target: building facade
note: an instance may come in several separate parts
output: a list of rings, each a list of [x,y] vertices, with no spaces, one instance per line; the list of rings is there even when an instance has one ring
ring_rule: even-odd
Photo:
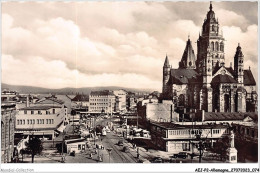
[[[14,152],[14,137],[15,131],[14,133],[15,123],[15,119],[17,112],[15,103],[2,102],[1,105],[1,163],[7,163],[12,162],[12,160]]]
[[[56,99],[51,97],[52,98],[44,98],[40,100],[36,103],[32,104],[28,107],[26,107],[19,109],[16,118],[15,126],[15,130],[16,134],[20,134],[23,136],[32,135],[49,140],[51,140],[55,138],[56,134],[57,134],[63,131],[64,127],[67,123],[68,119],[67,109],[63,101],[59,100]]]
[[[127,92],[125,90],[119,89],[121,90],[114,90],[113,92],[116,97],[116,112],[125,112],[126,110],[126,100]]]
[[[111,113],[115,112],[116,108],[116,97],[113,92],[108,90],[103,90],[105,91],[91,91],[90,95],[89,96],[89,113],[95,114],[106,113]]]
[[[209,125],[201,124],[185,125],[169,123],[170,122],[151,122],[151,140],[154,145],[161,150],[174,153],[184,152],[191,153],[197,153],[198,149],[195,144],[199,143],[199,141],[197,137],[199,134],[200,140],[207,141],[212,147],[216,141],[224,136],[229,134],[228,126],[219,124],[215,124],[210,126]]]
[[[202,32],[197,41],[197,57],[195,55],[190,38],[188,40],[182,58],[179,64],[179,68],[175,69],[171,68],[168,57],[166,56],[163,68],[163,82],[162,95],[164,99],[173,99],[174,103],[176,107],[186,107],[204,110],[207,112],[253,112],[257,111],[257,102],[256,83],[253,75],[250,69],[245,69],[245,64],[244,63],[247,59],[243,54],[241,46],[238,44],[236,51],[234,49],[234,67],[225,67],[225,50],[224,37],[220,29],[219,21],[217,19],[213,10],[212,3],[202,26]]]

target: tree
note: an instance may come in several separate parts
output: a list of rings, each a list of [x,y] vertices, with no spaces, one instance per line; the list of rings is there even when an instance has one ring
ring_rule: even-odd
[[[62,148],[62,143],[58,143],[57,145],[56,143],[56,148],[59,153],[67,152],[67,148],[65,144]],[[63,147],[63,152],[62,150]]]
[[[40,139],[33,136],[33,137],[30,138],[28,142],[25,143],[26,147],[26,149],[30,154],[31,152],[32,158],[32,163],[34,163],[34,156],[41,153],[43,149],[42,142]]]
[[[224,136],[226,137],[221,138],[218,140],[217,141],[212,149],[214,153],[216,153],[220,155],[221,160],[225,159],[227,155],[227,149],[229,148],[230,144],[230,140],[228,136]]]

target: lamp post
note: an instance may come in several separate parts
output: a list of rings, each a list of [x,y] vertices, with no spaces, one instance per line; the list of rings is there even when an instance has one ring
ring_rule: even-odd
[[[98,148],[98,158],[97,156],[98,160],[99,161],[100,161],[99,148],[98,146],[97,150]],[[100,138],[100,133],[96,134],[98,135],[98,138]]]
[[[107,150],[109,153],[109,164],[110,162],[110,156],[113,149],[111,148],[107,148]]]
[[[63,132],[62,135],[62,139],[63,137],[62,142],[62,164],[65,160],[64,155],[64,139],[66,132]]]

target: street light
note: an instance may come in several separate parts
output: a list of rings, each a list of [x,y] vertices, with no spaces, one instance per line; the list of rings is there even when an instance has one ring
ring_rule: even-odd
[[[62,144],[62,162],[66,161],[65,160],[64,153],[64,138],[66,134],[66,132],[64,130],[62,133],[62,139],[63,137]]]
[[[110,162],[110,156],[113,149],[111,148],[107,148],[107,150],[109,153],[109,164]]]

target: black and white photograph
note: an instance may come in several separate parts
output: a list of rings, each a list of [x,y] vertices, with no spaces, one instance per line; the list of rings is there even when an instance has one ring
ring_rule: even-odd
[[[258,157],[258,9],[258,1],[10,1],[1,1],[1,168],[1,172],[20,172],[67,171],[82,172],[90,170],[79,169],[83,166],[93,166],[95,171],[103,172],[116,170],[120,172],[122,166],[126,165],[123,171],[133,171],[145,165],[151,173],[161,166],[161,172],[166,171],[178,172],[179,168],[192,172],[259,172]],[[19,169],[19,165],[26,167],[34,166],[34,169]],[[113,166],[109,170],[102,166]],[[214,165],[210,170],[206,165]],[[51,170],[56,165],[57,170]]]

